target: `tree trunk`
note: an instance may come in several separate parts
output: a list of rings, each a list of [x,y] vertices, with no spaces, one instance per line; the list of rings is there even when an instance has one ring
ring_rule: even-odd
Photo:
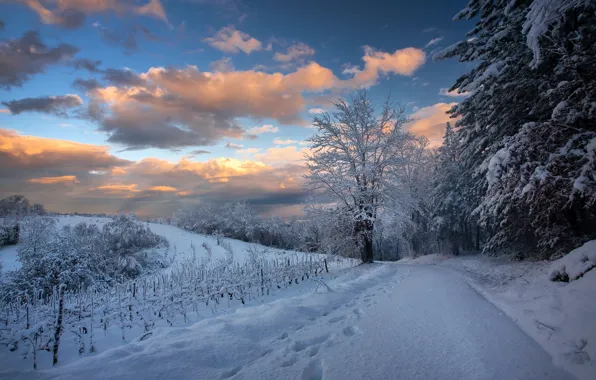
[[[63,324],[63,318],[64,296],[64,288],[65,286],[61,284],[58,288],[59,294],[59,303],[58,312],[56,320],[56,325],[54,337],[53,358],[53,367],[58,363],[58,356],[61,334],[62,336]]]
[[[370,222],[363,222],[363,227],[361,231],[363,242],[361,249],[362,249],[361,254],[361,259],[363,263],[373,263],[373,224]]]

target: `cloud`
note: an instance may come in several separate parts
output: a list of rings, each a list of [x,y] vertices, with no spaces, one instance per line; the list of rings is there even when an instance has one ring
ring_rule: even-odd
[[[460,93],[455,90],[450,92],[448,88],[441,88],[439,92],[439,95],[453,97],[466,97],[470,95],[470,93],[465,91]]]
[[[421,108],[409,116],[414,120],[406,126],[406,130],[418,136],[426,136],[430,142],[430,147],[437,147],[442,144],[446,123],[455,121],[446,112],[458,103],[438,103],[431,106]]]
[[[343,67],[342,74],[350,76],[354,76],[355,75],[361,71],[359,67],[355,65],[347,64],[346,63]]]
[[[45,185],[62,184],[67,184],[78,183],[76,176],[70,175],[64,175],[66,176],[48,177],[43,177],[30,179],[26,182]]]
[[[269,124],[266,124],[259,127],[253,127],[247,130],[247,133],[257,135],[265,133],[277,133],[280,129]]]
[[[225,147],[229,149],[240,149],[244,148],[244,145],[240,144],[237,144],[229,142],[225,144]]]
[[[303,43],[298,43],[293,45],[288,48],[286,53],[278,53],[280,52],[275,53],[273,59],[280,62],[289,62],[298,60],[302,60],[306,57],[311,56],[315,54],[315,50],[309,46]]]
[[[35,112],[46,113],[61,116],[67,116],[67,111],[72,108],[75,108],[83,104],[82,100],[78,95],[69,94],[62,96],[55,96],[31,98],[25,98],[18,100],[14,100],[6,102],[2,102],[10,111],[14,115],[15,115],[25,112]]]
[[[117,196],[123,195],[127,196],[131,193],[135,193],[141,191],[137,188],[139,184],[111,184],[109,185],[104,185],[89,189],[91,191],[99,191],[107,195],[119,195]]]
[[[443,40],[445,38],[441,37],[436,37],[438,38],[431,39],[425,46],[425,47],[429,47],[437,44]]]
[[[0,114],[8,114],[11,112],[7,109],[0,109]]]
[[[424,63],[426,59],[424,51],[416,48],[408,48],[397,50],[393,53],[389,53],[378,51],[368,46],[365,46],[365,54],[362,59],[365,63],[364,68],[360,71],[355,72],[353,77],[348,82],[354,87],[365,86],[369,86],[376,83],[381,74],[390,74],[411,75]]]
[[[213,202],[247,201],[261,211],[282,205],[289,206],[300,204],[306,195],[302,187],[302,178],[305,168],[290,161],[298,158],[296,147],[270,149],[264,157],[270,164],[254,159],[214,158],[201,163],[183,158],[176,162],[149,157],[136,162],[123,160],[109,154],[106,147],[21,135],[12,131],[0,130],[0,198],[15,193],[22,193],[35,202],[45,203],[51,210],[62,212],[136,212],[140,215],[167,216],[186,203],[192,203],[198,200]],[[251,155],[255,148],[248,148],[246,153]],[[286,154],[293,151],[296,158]]]
[[[89,171],[107,171],[117,167],[125,167],[132,162],[115,157],[109,153],[108,147],[79,143],[63,140],[44,138],[19,134],[15,131],[0,129],[0,177],[5,179],[14,178],[59,177],[73,175],[79,179],[89,175]]]
[[[179,191],[175,188],[176,187],[160,185],[162,186],[152,186],[147,189],[147,191],[156,192],[162,192],[164,193],[175,192]]]
[[[99,87],[93,82],[79,80],[76,84],[79,88],[87,88],[90,99],[87,116],[98,121],[100,130],[109,134],[108,141],[125,145],[131,149],[150,147],[167,148],[198,145],[209,145],[224,137],[240,138],[244,131],[235,121],[236,117],[273,118],[282,123],[303,123],[300,114],[305,105],[304,92],[319,91],[334,86],[337,79],[330,70],[314,63],[286,75],[280,73],[268,74],[254,71],[214,72],[202,72],[192,65],[183,69],[169,68],[153,68],[133,78],[143,80],[137,85],[121,81],[118,85]]]
[[[309,151],[308,148],[298,148],[295,146],[289,146],[285,147],[281,147],[271,148],[267,149],[265,153],[261,154],[256,154],[255,158],[264,162],[277,164],[282,163],[301,163],[304,159],[304,155]]]
[[[78,52],[77,48],[71,45],[64,43],[52,48],[50,48],[42,42],[38,33],[34,31],[28,31],[19,39],[13,39],[0,43],[0,79],[0,88],[10,89],[12,87],[20,87],[34,75],[45,71],[49,66],[67,62]]]
[[[194,150],[189,153],[189,156],[194,156],[204,154],[211,154],[211,152],[206,150]]]
[[[5,26],[5,25],[4,21],[0,20],[0,31],[4,30]]]
[[[277,139],[277,138],[273,140],[273,144],[278,145],[291,145],[297,143],[297,140],[293,140],[289,139],[285,140]]]
[[[255,51],[259,51],[263,49],[262,44],[260,41],[243,32],[237,30],[231,25],[221,28],[215,35],[211,37],[204,38],[203,41],[214,48],[227,53],[237,53],[241,51],[247,54],[249,54]]]
[[[103,71],[102,72],[104,80],[115,86],[142,86],[146,82],[136,73],[129,69],[116,69],[110,68]]]
[[[230,72],[235,70],[234,66],[230,57],[225,57],[220,60],[215,61],[210,63],[210,69],[215,72]]]
[[[424,60],[424,52],[413,48],[402,49],[391,54],[375,51],[369,48],[363,58],[365,62],[364,68],[352,78],[341,80],[329,69],[315,62],[311,62],[289,73],[266,73],[253,70],[204,72],[193,66],[179,67],[152,67],[143,73],[135,73],[129,70],[114,71],[115,75],[107,76],[108,70],[103,70],[104,78],[109,84],[98,87],[95,81],[77,80],[75,86],[86,89],[89,99],[85,118],[98,121],[100,131],[108,133],[108,141],[124,145],[128,149],[141,149],[151,147],[166,149],[194,146],[212,145],[224,138],[250,138],[259,134],[243,130],[237,122],[237,118],[273,119],[281,124],[308,125],[302,114],[306,106],[324,106],[343,92],[376,83],[380,75],[395,73],[407,75],[415,70]]]
[[[310,108],[308,111],[308,113],[313,114],[321,114],[327,111],[323,110],[325,109],[319,108]]]
[[[100,71],[99,67],[101,63],[102,62],[98,60],[82,59],[77,59],[72,62],[72,66],[76,69],[83,69],[88,71],[92,73],[95,73]]]
[[[17,0],[17,2],[24,4],[37,13],[43,23],[59,25],[65,28],[78,28],[84,23],[86,14],[101,13],[108,11],[112,11],[118,14],[133,14],[149,16],[163,21],[169,25],[165,11],[159,0],[152,0],[142,5],[133,5],[130,1],[120,0],[62,0],[55,2],[51,2],[43,0]],[[43,4],[52,5],[52,8]]]

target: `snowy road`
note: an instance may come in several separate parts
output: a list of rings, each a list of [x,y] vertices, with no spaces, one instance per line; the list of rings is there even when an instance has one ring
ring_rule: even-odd
[[[508,379],[551,379],[564,380],[573,378],[554,366],[549,355],[511,320],[467,285],[461,278],[445,268],[419,265],[376,264],[352,269],[329,281],[330,292],[322,284],[305,294],[282,298],[266,304],[240,309],[231,314],[204,320],[190,327],[158,330],[146,341],[132,343],[76,362],[67,366],[40,373],[0,373],[0,377],[15,379],[249,379],[338,379],[444,379]]]

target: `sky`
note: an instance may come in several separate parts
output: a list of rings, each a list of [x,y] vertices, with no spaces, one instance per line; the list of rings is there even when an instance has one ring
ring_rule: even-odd
[[[439,146],[449,116],[444,113],[463,98],[447,90],[470,66],[452,60],[433,62],[433,53],[464,38],[472,23],[451,21],[467,0],[374,1],[164,0],[1,0],[0,5],[0,198],[19,193],[57,212],[105,213],[132,212],[148,217],[167,216],[181,206],[201,202],[246,201],[264,215],[290,216],[298,214],[307,194],[302,184],[307,140],[313,133],[312,116],[333,110],[333,100],[364,87],[376,103],[388,96],[405,107],[413,122],[405,127],[414,134],[427,136],[433,148]]]

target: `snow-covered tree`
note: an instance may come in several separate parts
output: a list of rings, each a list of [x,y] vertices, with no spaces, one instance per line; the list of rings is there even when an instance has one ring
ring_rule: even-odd
[[[403,109],[395,108],[389,100],[384,104],[381,113],[377,116],[371,100],[363,89],[351,97],[350,101],[341,99],[335,103],[336,111],[332,114],[326,113],[315,116],[312,124],[317,129],[317,133],[309,139],[312,153],[308,155],[308,165],[307,183],[318,199],[314,202],[324,208],[334,205],[335,211],[349,217],[352,225],[350,231],[355,237],[358,244],[363,262],[373,262],[373,232],[379,209],[385,208],[399,211],[404,202],[402,184],[395,175],[405,163],[400,154],[402,148],[412,137],[403,131],[402,127],[408,120]]]
[[[450,90],[471,93],[469,97],[452,110],[453,115],[461,118],[454,124],[460,174],[445,200],[454,203],[459,195],[467,201],[456,213],[468,220],[478,218],[488,238],[485,251],[511,250],[525,256],[532,252],[544,257],[565,252],[582,241],[596,237],[596,22],[596,2],[581,0],[540,0],[522,1],[500,0],[472,0],[454,19],[479,19],[466,39],[435,55],[435,60],[458,56],[460,61],[478,63],[473,70],[459,78]]]

